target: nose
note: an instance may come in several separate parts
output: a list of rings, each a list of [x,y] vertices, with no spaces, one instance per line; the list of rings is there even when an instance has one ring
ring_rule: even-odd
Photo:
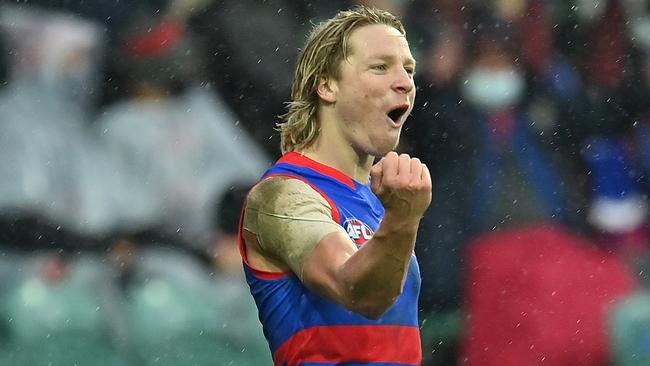
[[[407,94],[411,92],[415,87],[414,80],[412,74],[405,69],[401,67],[397,72],[396,78],[393,82],[393,89],[399,93]]]

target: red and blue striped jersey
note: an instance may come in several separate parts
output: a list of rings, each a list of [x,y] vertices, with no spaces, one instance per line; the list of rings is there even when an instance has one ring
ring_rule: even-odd
[[[248,262],[243,245],[240,240],[246,278],[259,311],[259,316],[276,366],[375,365],[419,365],[421,361],[421,349],[417,307],[421,280],[415,254],[411,258],[403,292],[389,310],[378,320],[370,320],[308,290],[294,273],[273,273],[253,269]],[[353,241],[359,246],[371,238],[383,218],[384,208],[368,185],[363,185],[337,170],[317,162],[297,153],[286,153],[262,178],[273,176],[286,176],[302,180],[321,194],[331,205],[333,219],[345,229]]]

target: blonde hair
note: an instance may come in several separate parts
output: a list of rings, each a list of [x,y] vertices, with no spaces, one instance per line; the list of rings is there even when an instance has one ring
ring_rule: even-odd
[[[317,87],[324,78],[332,78],[336,80],[340,77],[340,63],[348,57],[350,51],[349,38],[352,32],[357,28],[368,25],[383,24],[396,28],[401,34],[406,35],[405,30],[400,20],[390,13],[382,10],[361,6],[357,6],[347,10],[338,12],[334,17],[315,26],[309,36],[299,55],[292,88],[291,102],[287,103],[288,109],[284,115],[280,116],[283,121],[277,124],[277,128],[280,132],[282,152],[301,150],[313,144],[319,133],[320,125],[317,116],[320,100],[317,94]]]

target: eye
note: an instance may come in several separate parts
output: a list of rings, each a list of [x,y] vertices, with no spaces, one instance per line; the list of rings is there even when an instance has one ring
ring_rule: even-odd
[[[415,68],[413,67],[408,66],[404,68],[409,75],[412,76],[415,74]]]
[[[388,68],[389,67],[385,64],[376,64],[378,65],[373,65],[371,68],[375,70],[382,71],[386,71]]]

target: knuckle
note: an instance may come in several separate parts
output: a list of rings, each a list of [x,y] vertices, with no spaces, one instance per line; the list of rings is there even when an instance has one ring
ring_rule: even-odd
[[[399,183],[402,187],[409,188],[411,187],[411,180],[409,176],[407,175],[403,175],[399,177]]]
[[[397,180],[397,175],[391,174],[385,174],[383,178],[383,182],[388,185],[392,186],[396,184]]]

